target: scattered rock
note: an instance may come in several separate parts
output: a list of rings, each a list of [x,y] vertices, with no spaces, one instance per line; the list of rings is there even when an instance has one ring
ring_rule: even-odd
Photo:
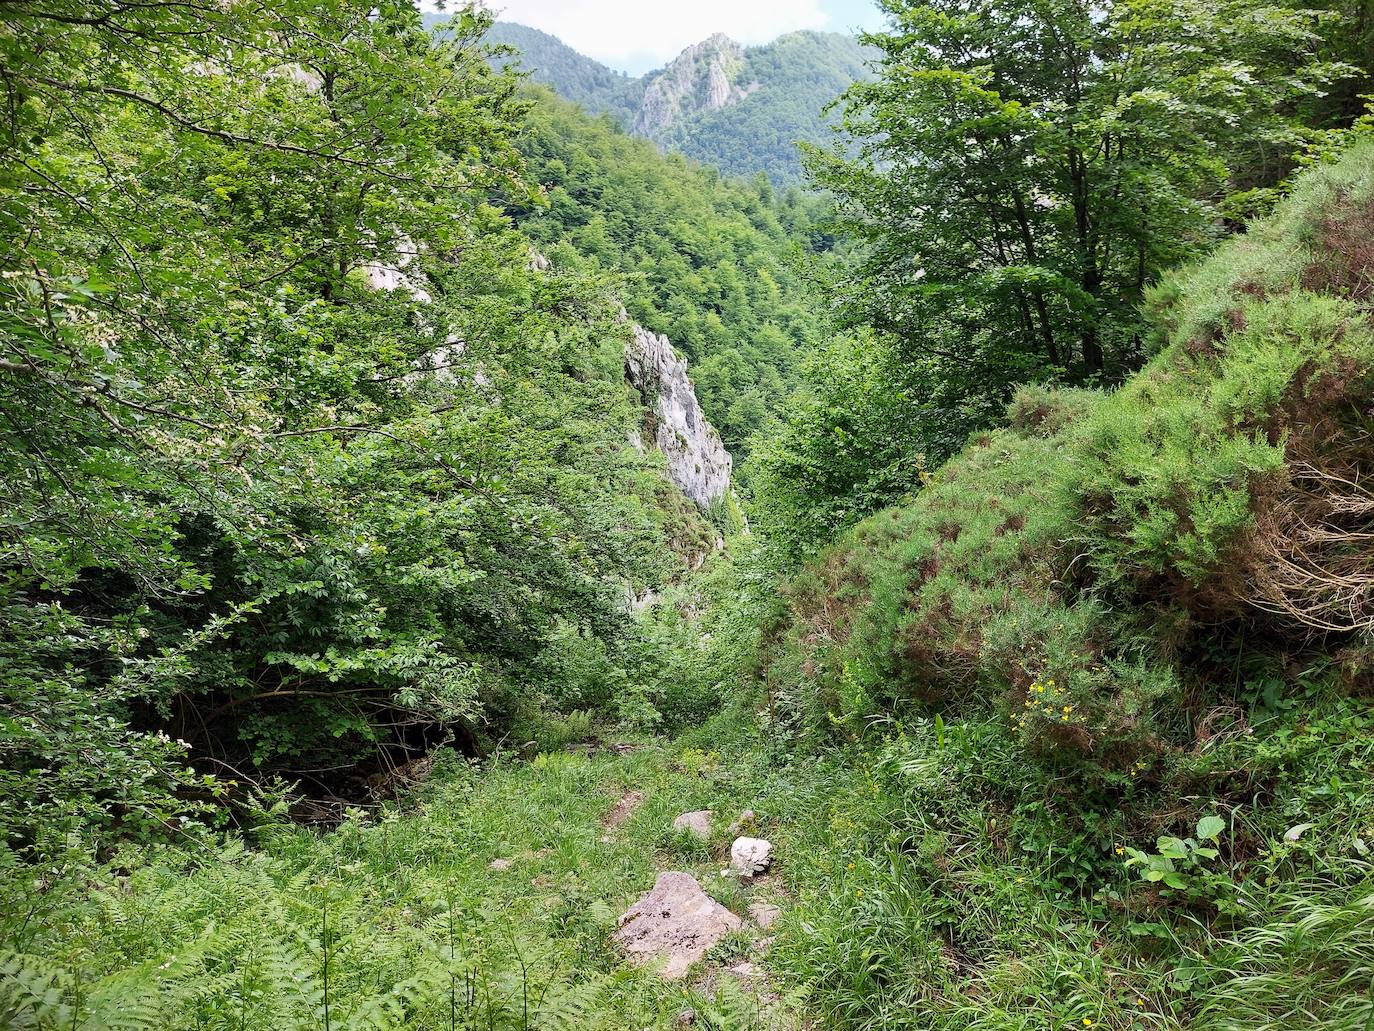
[[[498,858],[491,861],[488,865],[488,870],[499,871],[508,871],[513,865],[511,860],[502,858]]]
[[[728,933],[741,927],[742,920],[705,894],[694,876],[680,872],[665,872],[658,875],[653,888],[642,896],[620,919],[614,940],[623,947],[631,961],[640,964],[660,962],[659,973],[666,979],[678,979]]]
[[[672,825],[674,830],[687,831],[703,839],[710,838],[712,810],[701,810],[681,814],[674,820]]]
[[[738,876],[753,877],[767,870],[771,865],[773,848],[770,842],[763,839],[747,837],[737,837],[733,843],[731,849],[731,871]]]
[[[728,833],[733,836],[737,836],[748,830],[754,829],[757,825],[757,814],[751,809],[745,809],[728,828]]]
[[[749,916],[758,927],[763,930],[768,930],[781,916],[782,910],[778,906],[764,902],[755,902],[748,906]]]
[[[681,1028],[690,1027],[696,1025],[697,1015],[696,1010],[688,1008],[679,1012],[675,1020],[675,1025]]]
[[[632,790],[625,793],[613,809],[602,819],[602,826],[607,829],[614,829],[624,823],[629,817],[642,803],[644,799],[644,792],[637,790]]]

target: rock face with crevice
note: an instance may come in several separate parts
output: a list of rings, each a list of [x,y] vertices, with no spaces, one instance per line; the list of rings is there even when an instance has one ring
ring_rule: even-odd
[[[698,113],[718,111],[749,95],[751,88],[734,84],[744,66],[744,53],[739,44],[722,34],[718,33],[699,43],[688,47],[647,85],[632,128],[634,134],[656,139],[682,119]]]
[[[704,510],[723,498],[730,489],[732,461],[717,432],[707,419],[699,403],[684,360],[677,355],[667,338],[635,325],[625,353],[626,378],[639,393],[650,417],[646,433],[667,459],[669,476],[682,492]]]
[[[740,929],[742,920],[705,894],[695,877],[683,872],[665,872],[659,874],[652,889],[643,895],[621,918],[613,939],[624,949],[631,961],[641,965],[656,965],[657,972],[667,980],[679,979],[729,932]]]

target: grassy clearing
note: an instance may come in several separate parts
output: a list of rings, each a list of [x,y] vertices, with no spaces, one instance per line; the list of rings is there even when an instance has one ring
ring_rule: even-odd
[[[745,807],[760,811],[765,834],[814,788],[769,773],[761,761],[734,762],[700,749],[645,741],[633,752],[552,752],[526,762],[499,758],[481,769],[450,763],[403,805],[354,818],[327,835],[282,825],[258,830],[256,840],[203,849],[128,853],[97,867],[72,854],[67,864],[39,871],[11,865],[4,873],[4,987],[0,989],[0,1010],[11,1026],[205,1028],[615,1028],[668,1026],[683,1009],[696,1009],[700,1026],[726,1028],[788,1026],[782,1002],[768,1007],[709,962],[698,977],[674,986],[623,965],[609,938],[618,917],[666,868],[694,872],[711,895],[743,917],[750,901],[782,901],[780,877],[746,889],[719,874],[728,845],[723,828]],[[716,836],[707,844],[670,830],[675,815],[699,807],[719,813]],[[606,819],[630,791],[643,792],[642,802],[612,828]],[[751,951],[758,930],[721,946],[721,961]],[[508,860],[509,869],[492,870],[492,860]]]
[[[1121,796],[1090,795],[1023,762],[1016,734],[996,718],[882,723],[842,750],[786,760],[762,741],[735,739],[718,754],[698,747],[727,721],[672,744],[646,740],[633,752],[556,752],[477,767],[451,763],[402,804],[321,835],[285,825],[263,829],[250,844],[125,854],[106,864],[3,871],[6,1026],[53,1028],[668,1028],[690,1007],[705,1028],[970,1029],[1101,1027],[1114,1029],[1365,1028],[1374,1015],[1374,868],[1365,858],[1374,835],[1374,801],[1365,789],[1374,763],[1374,717],[1365,703],[1313,685],[1306,693],[1254,698],[1239,729],[1180,762],[1172,780],[1140,783]],[[710,895],[743,917],[750,901],[777,901],[785,912],[761,955],[757,929],[725,940],[686,983],[668,984],[622,963],[610,940],[616,917],[666,868],[694,872]],[[776,876],[748,889],[718,875],[729,840],[722,827],[744,807],[759,813],[759,831],[777,845]],[[1183,888],[1147,881],[1135,855],[1156,855],[1158,836],[1193,837],[1200,817],[1221,817],[1216,856],[1178,865]],[[675,815],[699,807],[717,812],[716,835],[706,844],[670,830]],[[768,1004],[722,970],[745,955],[768,967]],[[1216,783],[1244,776],[1252,799],[1215,803]],[[617,827],[605,823],[630,791],[644,797]]]

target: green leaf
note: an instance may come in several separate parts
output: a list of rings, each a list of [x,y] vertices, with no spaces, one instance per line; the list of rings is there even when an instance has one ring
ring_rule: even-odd
[[[1208,815],[1200,819],[1197,825],[1196,834],[1199,840],[1215,840],[1226,827],[1226,823],[1221,817],[1214,815]]]

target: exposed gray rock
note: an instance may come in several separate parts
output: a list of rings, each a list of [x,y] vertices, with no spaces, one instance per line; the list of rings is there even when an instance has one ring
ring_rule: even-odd
[[[768,930],[780,918],[782,911],[780,907],[767,902],[753,902],[748,907],[748,913],[753,922],[762,930]]]
[[[712,810],[701,810],[681,814],[674,820],[672,826],[674,830],[683,831],[688,831],[700,838],[705,839],[710,837]]]
[[[753,877],[765,871],[771,866],[773,846],[767,840],[748,837],[739,837],[732,843],[730,870],[738,876]]]
[[[753,89],[736,85],[735,80],[744,66],[744,54],[740,45],[722,34],[716,34],[702,42],[688,47],[648,83],[631,131],[657,140],[676,123],[695,114],[720,110],[748,95]]]
[[[676,354],[667,338],[635,325],[626,349],[625,361],[627,378],[641,396],[647,409],[652,413],[654,442],[666,457],[670,477],[683,493],[703,509],[724,497],[730,488],[732,461],[717,432],[707,419],[698,401],[684,361]]]
[[[389,262],[379,259],[363,264],[361,270],[370,289],[389,292],[402,289],[418,302],[427,304],[433,299],[427,289],[422,276],[408,270],[420,251],[410,237],[402,235],[397,239],[393,261]]]
[[[620,919],[614,939],[625,951],[630,960],[638,964],[658,964],[657,971],[666,979],[679,979],[728,933],[741,927],[742,920],[705,894],[694,876],[680,872],[660,873],[652,889],[643,895]]]

